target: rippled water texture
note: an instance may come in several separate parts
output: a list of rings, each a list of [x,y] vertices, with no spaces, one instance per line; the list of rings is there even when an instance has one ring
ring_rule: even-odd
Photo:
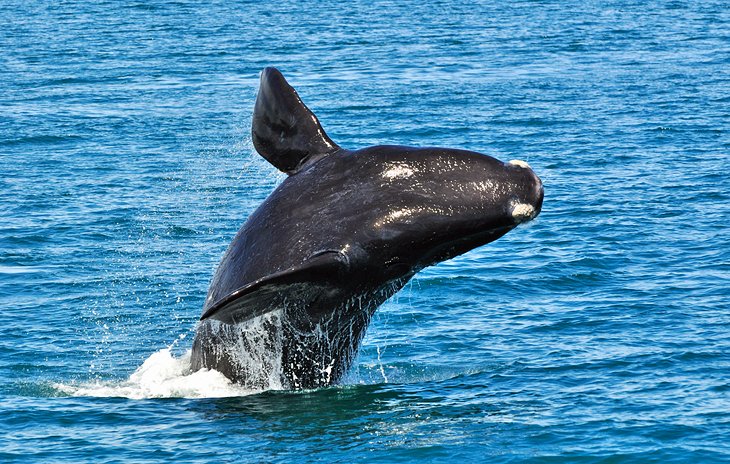
[[[248,2],[9,2],[0,12],[0,461],[131,462],[178,460],[264,462],[440,461],[495,462],[730,462],[730,257],[729,220],[730,13],[726,2],[478,2]],[[541,217],[498,241],[422,273],[376,313],[355,366],[342,386],[306,392],[247,393],[213,372],[190,375],[184,368],[210,277],[225,248],[246,217],[283,177],[253,151],[249,130],[259,71],[268,64],[281,68],[334,140],[348,149],[383,143],[466,148],[507,160],[524,158],[542,178],[547,192]]]

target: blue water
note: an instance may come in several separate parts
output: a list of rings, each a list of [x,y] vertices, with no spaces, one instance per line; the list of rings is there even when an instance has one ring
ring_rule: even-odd
[[[9,0],[0,11],[0,462],[158,462],[162,461],[279,462],[730,462],[730,124],[730,11],[722,1],[502,2],[239,2],[50,2]],[[309,392],[244,392],[213,375],[189,376],[184,367],[210,278],[220,257],[244,219],[284,177],[254,152],[248,131],[261,68],[279,66],[335,142],[349,149],[382,143],[463,148],[528,162],[545,182],[545,201],[540,218],[494,243],[423,272],[377,312],[356,363],[343,385]]]

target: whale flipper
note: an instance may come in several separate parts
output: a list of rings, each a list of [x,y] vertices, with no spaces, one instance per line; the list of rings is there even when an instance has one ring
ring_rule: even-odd
[[[348,258],[338,251],[326,250],[311,257],[300,265],[269,275],[237,289],[214,303],[205,310],[200,320],[212,319],[231,324],[240,323],[283,306],[286,301],[295,301],[313,303],[324,293],[337,286],[344,272],[348,267]]]
[[[296,92],[287,82],[283,76],[276,68],[268,67],[263,70],[252,121],[252,139],[255,149],[276,168],[290,175],[295,173],[308,161],[336,151],[340,148],[327,136],[316,117],[301,100]]]

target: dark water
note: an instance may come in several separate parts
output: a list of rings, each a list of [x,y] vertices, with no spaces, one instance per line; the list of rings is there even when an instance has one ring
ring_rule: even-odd
[[[533,2],[464,4],[443,2],[200,2],[4,2],[0,9],[0,438],[0,462],[274,461],[655,462],[730,462],[730,190],[730,11],[726,2]],[[382,143],[458,147],[529,162],[545,183],[546,197],[541,217],[497,242],[425,271],[376,313],[357,363],[344,385],[316,391],[246,394],[213,374],[185,375],[186,354],[212,272],[236,229],[283,177],[255,154],[248,136],[259,71],[269,64],[280,68],[319,117],[331,138],[347,149]]]

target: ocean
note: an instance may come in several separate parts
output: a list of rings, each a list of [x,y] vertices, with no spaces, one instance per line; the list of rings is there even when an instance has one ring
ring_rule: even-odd
[[[346,462],[649,463],[730,462],[730,16],[726,1],[668,1],[368,2],[7,1],[0,11],[0,462]],[[387,144],[460,148],[528,162],[545,183],[542,215],[495,242],[425,270],[376,312],[353,368],[339,385],[310,391],[246,391],[214,371],[189,373],[189,352],[212,273],[238,228],[284,177],[254,151],[249,131],[260,71],[267,66],[279,67],[337,144],[350,149]]]

